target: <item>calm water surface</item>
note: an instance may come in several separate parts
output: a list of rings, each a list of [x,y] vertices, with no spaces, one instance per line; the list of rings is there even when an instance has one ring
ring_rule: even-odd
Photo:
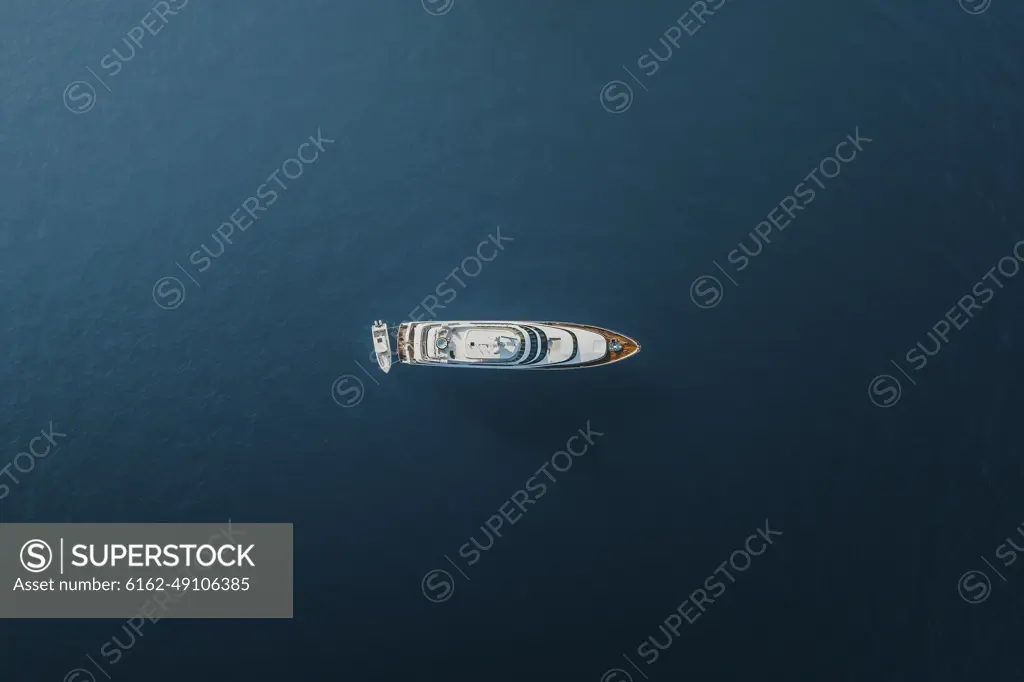
[[[1023,5],[1008,1],[707,2],[708,13],[671,1],[531,4],[417,0],[264,2],[15,0],[0,7],[0,191],[5,209],[0,220],[0,466],[49,422],[68,435],[55,453],[18,477],[0,503],[1,522],[279,521],[295,523],[295,618],[290,621],[158,621],[132,639],[117,621],[7,621],[0,626],[0,679],[16,682],[105,680],[250,679],[660,681],[674,678],[910,681],[1019,678],[1024,566],[996,557],[1024,519],[1020,438],[1024,275],[1009,275],[1024,232],[1020,217]],[[440,319],[564,319],[622,330],[644,345],[637,359],[587,373],[457,373],[399,366],[386,376],[370,367],[370,321],[420,315],[432,295],[446,301]],[[540,468],[588,423],[594,444],[565,471]],[[547,488],[494,535],[486,526],[530,480]],[[116,635],[122,655],[115,663],[99,652]],[[501,232],[501,251],[478,246]]]

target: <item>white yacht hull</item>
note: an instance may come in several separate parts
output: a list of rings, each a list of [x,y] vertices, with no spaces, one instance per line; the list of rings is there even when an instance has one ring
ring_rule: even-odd
[[[397,351],[399,361],[404,364],[472,368],[536,370],[553,369],[573,369],[610,364],[639,353],[640,345],[630,337],[601,327],[559,322],[469,321],[425,321],[401,323],[397,328]],[[378,326],[374,325],[375,343]]]
[[[388,332],[387,324],[382,321],[376,321],[371,329],[373,338],[375,356],[382,371],[388,373],[391,367],[392,361],[392,354]]]

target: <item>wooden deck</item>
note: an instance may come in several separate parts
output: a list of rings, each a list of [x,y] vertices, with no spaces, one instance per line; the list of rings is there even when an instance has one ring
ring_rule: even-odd
[[[409,358],[406,345],[408,342],[407,336],[409,331],[409,323],[401,323],[399,329],[397,337],[398,353],[398,359],[400,363],[409,363]]]
[[[618,340],[622,347],[622,351],[614,352],[609,349],[604,357],[587,363],[562,367],[552,366],[544,369],[573,369],[608,364],[616,362],[639,353],[641,349],[640,344],[630,337],[610,330],[594,326],[572,323],[550,321],[537,323],[547,325],[578,328],[600,334],[609,344],[614,340]]]

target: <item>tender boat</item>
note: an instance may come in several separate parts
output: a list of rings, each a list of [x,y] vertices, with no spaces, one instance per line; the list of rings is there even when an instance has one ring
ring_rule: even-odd
[[[372,328],[375,353],[381,369],[387,373],[391,366],[390,331],[394,334],[399,362],[412,365],[428,365],[454,367],[537,370],[546,369],[571,369],[611,364],[640,352],[640,345],[629,336],[595,326],[558,322],[470,321],[439,321],[405,322],[390,329],[384,321],[377,321]]]
[[[372,332],[374,348],[377,361],[381,369],[386,373],[390,371],[392,353],[388,336],[388,328],[386,323],[382,321],[376,321],[372,327]]]

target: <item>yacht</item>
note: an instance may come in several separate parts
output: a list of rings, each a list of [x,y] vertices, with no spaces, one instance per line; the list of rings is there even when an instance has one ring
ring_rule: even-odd
[[[380,367],[385,373],[390,370],[392,362],[391,340],[394,335],[398,361],[405,364],[456,367],[532,370],[550,369],[572,369],[610,364],[640,353],[641,346],[631,337],[599,327],[561,322],[469,321],[423,321],[405,322],[390,328],[385,321],[376,321],[372,327],[375,354]]]

